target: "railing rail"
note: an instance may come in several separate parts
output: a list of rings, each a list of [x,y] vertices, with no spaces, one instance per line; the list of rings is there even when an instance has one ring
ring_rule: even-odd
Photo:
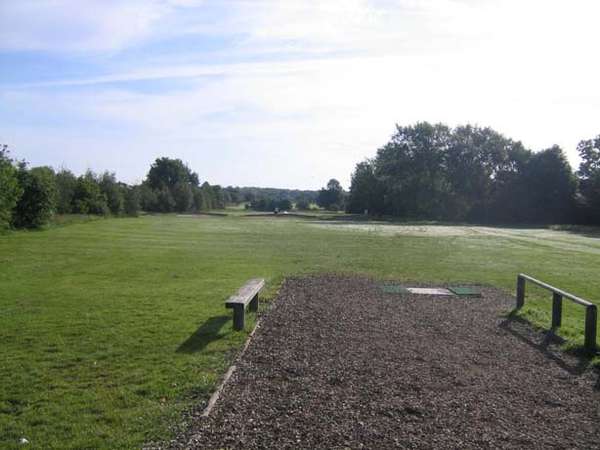
[[[520,273],[517,278],[516,307],[518,310],[524,306],[525,298],[525,290],[526,280],[552,292],[553,294],[552,321],[552,329],[560,327],[562,322],[562,299],[566,298],[586,308],[585,319],[585,331],[584,346],[587,350],[596,351],[597,307],[593,303],[550,285],[525,274]]]

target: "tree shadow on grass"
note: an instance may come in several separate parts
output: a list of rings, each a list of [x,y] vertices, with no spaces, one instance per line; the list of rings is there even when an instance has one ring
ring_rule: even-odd
[[[594,355],[587,352],[582,348],[578,348],[567,351],[562,350],[558,347],[566,342],[564,339],[554,333],[554,330],[540,331],[536,331],[532,324],[528,321],[520,317],[516,316],[516,311],[514,310],[500,323],[499,327],[508,332],[522,342],[539,351],[547,358],[572,375],[577,376],[581,375],[589,369]],[[595,389],[600,389],[600,377],[595,384]]]
[[[220,331],[224,324],[230,320],[229,316],[224,315],[222,316],[216,316],[210,318],[205,322],[184,342],[180,345],[176,351],[178,353],[194,353],[202,351],[208,344],[222,337]]]

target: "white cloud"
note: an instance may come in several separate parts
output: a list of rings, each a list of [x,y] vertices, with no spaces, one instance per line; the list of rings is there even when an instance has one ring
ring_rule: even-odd
[[[82,79],[35,83],[8,88],[0,99],[20,111],[35,111],[39,117],[61,117],[62,126],[22,126],[17,133],[0,126],[0,130],[31,150],[44,140],[37,136],[43,131],[59,152],[61,139],[72,150],[74,143],[83,144],[95,167],[102,168],[101,158],[127,154],[127,164],[120,159],[124,179],[135,180],[143,175],[145,164],[133,165],[132,160],[148,161],[162,153],[182,157],[213,182],[319,188],[332,175],[347,184],[353,165],[387,141],[395,123],[408,124],[419,120],[442,121],[453,125],[469,122],[493,127],[537,150],[558,143],[568,150],[572,162],[576,162],[574,151],[577,140],[599,134],[600,96],[596,85],[600,62],[595,58],[599,32],[593,21],[600,15],[600,4],[590,1],[537,1],[411,0],[370,2],[358,0],[320,2],[288,0],[228,3],[222,22],[206,27],[206,18],[198,19],[192,14],[212,5],[207,2],[199,5],[153,2],[105,7],[93,2],[103,13],[88,12],[89,24],[75,48],[122,48],[161,33],[240,35],[234,47],[223,50],[229,62],[217,64],[174,63],[160,57],[151,67],[124,62],[111,74]],[[166,88],[150,93],[130,88],[128,82],[166,80]],[[114,33],[103,21],[120,14],[111,43],[104,43],[99,36]],[[156,31],[155,27],[164,21],[186,25],[176,29]],[[137,26],[124,26],[138,6],[142,13]],[[57,153],[40,157],[37,163],[50,163]],[[24,43],[35,44],[37,31],[31,31]],[[191,14],[184,18],[173,16],[179,7]],[[194,52],[188,49],[189,55],[177,57],[194,61]],[[60,44],[59,37],[49,43],[53,48]],[[119,149],[102,155],[102,148]],[[243,62],[260,55],[260,61]],[[65,161],[77,154],[70,150]]]
[[[2,2],[0,6],[0,48],[7,50],[44,50],[64,52],[77,51],[116,51],[148,38],[154,32],[153,25],[163,16],[169,12],[169,5],[157,0],[135,0],[126,2],[109,0],[87,0],[83,1],[63,0],[19,0]]]

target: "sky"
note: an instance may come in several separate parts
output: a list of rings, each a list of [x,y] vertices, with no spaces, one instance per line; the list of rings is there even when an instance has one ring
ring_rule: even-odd
[[[600,134],[600,26],[600,3],[596,0],[131,0],[0,0],[0,143],[8,143],[12,156],[32,164],[68,168],[79,174],[87,169],[115,171],[120,180],[131,183],[142,181],[152,161],[161,156],[180,158],[210,184],[317,189],[335,177],[348,189],[354,164],[374,155],[390,138],[396,126],[422,121],[489,126],[535,151],[559,144],[575,168],[578,163],[576,143]]]

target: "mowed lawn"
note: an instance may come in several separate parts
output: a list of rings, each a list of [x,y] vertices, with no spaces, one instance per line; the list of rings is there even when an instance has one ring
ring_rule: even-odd
[[[319,272],[357,273],[409,281],[483,283],[513,290],[517,272],[526,272],[590,300],[600,302],[600,239],[569,232],[472,227],[398,226],[318,223],[306,219],[278,218],[144,216],[136,219],[108,219],[32,232],[18,232],[0,236],[0,448],[18,448],[21,437],[30,441],[30,448],[135,448],[146,442],[168,438],[170,427],[179,421],[182,411],[207,398],[253,326],[251,320],[245,332],[232,332],[229,310],[224,309],[224,300],[250,277],[264,277],[267,281],[266,297],[273,297],[282,279],[289,275]],[[525,311],[525,316],[539,324],[549,324],[550,295],[532,289],[535,299]],[[562,333],[579,344],[582,340],[583,311],[567,306]]]

